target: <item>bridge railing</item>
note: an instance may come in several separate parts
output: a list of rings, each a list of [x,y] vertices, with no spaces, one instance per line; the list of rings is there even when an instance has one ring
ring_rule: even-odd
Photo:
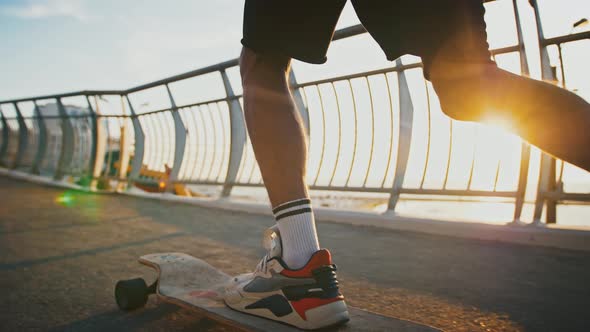
[[[160,187],[160,191],[171,191],[174,184],[210,185],[221,187],[221,196],[228,196],[234,186],[262,186],[262,179],[245,129],[239,83],[238,61],[235,59],[124,90],[82,91],[55,95],[0,101],[1,115],[0,160],[4,166],[60,179],[70,177],[82,184],[101,189],[123,189],[127,184]],[[298,83],[293,72],[290,77],[293,96],[306,126],[310,144],[308,180],[312,189],[320,190],[383,193],[389,195],[388,209],[393,211],[401,195],[500,197],[514,200],[514,220],[520,220],[529,176],[531,149],[520,139],[482,125],[449,120],[442,113],[431,85],[422,78],[422,63],[397,59],[392,67]],[[555,185],[555,161],[545,156],[541,165],[535,215],[538,221],[544,204],[548,202],[549,210],[562,198],[587,200],[588,196],[567,194],[560,189],[561,174]],[[529,74],[519,10],[516,0],[501,1],[511,6],[516,43],[491,51],[501,67],[503,56],[517,57],[519,65],[513,71]],[[533,3],[538,22],[544,74],[547,67],[546,50],[548,46],[590,39],[588,32],[544,40],[535,1]],[[336,31],[334,40],[343,40],[366,32],[361,25]],[[502,142],[502,150],[494,149],[490,142]]]
[[[536,198],[533,220],[535,224],[542,223],[543,208],[546,207],[545,215],[547,223],[556,223],[557,217],[557,207],[559,203],[570,202],[590,202],[590,193],[585,185],[585,193],[571,179],[565,179],[563,174],[570,173],[579,179],[583,178],[590,184],[588,173],[544,153],[541,158],[539,176],[539,183]],[[547,81],[551,81],[564,88],[569,89],[567,75],[575,70],[584,70],[588,68],[570,68],[562,50],[569,47],[586,47],[586,51],[590,50],[588,40],[590,40],[590,31],[548,38],[545,37],[539,6],[536,0],[530,1],[535,9],[535,16],[540,54],[542,78]],[[568,187],[574,187],[570,191]],[[590,71],[586,70],[588,75]]]

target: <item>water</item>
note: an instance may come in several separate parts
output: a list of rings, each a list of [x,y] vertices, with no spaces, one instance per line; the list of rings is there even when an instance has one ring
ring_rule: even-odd
[[[405,195],[398,203],[396,207],[396,214],[400,216],[436,220],[498,224],[505,224],[513,220],[514,204],[512,200],[504,198],[445,197],[427,196],[415,196]],[[330,191],[311,191],[311,195],[314,206],[342,210],[362,211],[373,213],[382,213],[386,211],[389,195],[377,193],[357,193]],[[587,217],[590,213],[590,204],[559,204],[557,210],[558,226],[581,226],[590,227],[590,223]],[[266,204],[271,208],[265,188],[235,187],[232,191],[231,199],[240,202]],[[219,187],[203,186],[190,186],[192,190],[202,193],[210,197],[217,197],[220,191]],[[532,222],[534,210],[534,202],[529,201],[524,204],[521,221]]]

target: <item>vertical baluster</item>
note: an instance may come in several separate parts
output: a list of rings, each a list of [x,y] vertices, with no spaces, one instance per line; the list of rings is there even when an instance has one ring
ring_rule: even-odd
[[[473,129],[473,142],[472,153],[471,164],[469,169],[469,173],[467,186],[467,190],[471,190],[474,171],[475,161],[476,152],[477,144],[476,144],[479,133],[478,128],[479,130],[479,126],[474,124]]]
[[[198,112],[199,120],[202,125],[203,131],[202,129],[203,135],[203,155],[199,168],[199,172],[197,178],[201,181],[203,180],[202,177],[203,176],[205,167],[208,155],[209,155],[208,138],[208,132],[207,128],[208,126],[205,122],[205,120],[203,114],[203,110],[200,106]]]
[[[174,166],[174,162],[175,152],[176,148],[172,150],[172,146],[175,141],[175,133],[176,131],[174,127],[174,121],[173,117],[171,122],[170,120],[171,116],[171,111],[165,111],[160,113],[163,119],[162,124],[165,128],[165,130],[167,137],[167,144],[165,144],[166,150],[165,158],[165,162],[170,168],[171,171]]]
[[[450,165],[452,156],[453,148],[453,130],[454,124],[453,120],[449,118],[449,144],[448,155],[445,167],[445,174],[442,189],[446,189],[447,186],[450,169]]]
[[[383,178],[380,187],[384,189],[385,182],[389,173],[389,168],[390,168],[393,151],[393,140],[394,130],[393,99],[391,95],[389,80],[386,73],[383,75],[385,79],[387,91],[388,100],[389,104],[389,118],[390,116],[389,130],[390,134],[389,139],[389,144],[387,161]]]
[[[400,102],[400,116],[399,141],[397,155],[395,176],[391,191],[388,207],[388,211],[394,211],[400,196],[405,176],[410,150],[413,120],[413,106],[407,82],[404,71],[400,70],[398,74]],[[401,59],[396,59],[396,66],[401,67],[403,64]]]
[[[186,108],[182,109],[179,109],[178,112],[185,127],[185,150],[181,167],[179,168],[178,177],[181,181],[188,181],[187,176],[186,178],[188,165],[190,163],[191,155],[189,149],[191,137],[190,136],[190,126],[187,120],[186,112]]]
[[[240,164],[246,141],[246,130],[242,108],[238,100],[235,96],[228,77],[226,71],[222,69],[221,74],[228,101],[230,112],[230,130],[231,134],[230,159],[224,186],[222,192],[223,197],[229,196],[234,183],[236,182],[238,172],[240,168]]]
[[[112,119],[110,117],[106,119],[106,124],[105,128],[106,132],[106,160],[105,164],[106,166],[102,175],[108,178],[111,174],[112,170],[111,171],[113,157],[112,156],[113,152],[110,148],[111,142],[112,142],[111,133],[112,129],[111,128],[111,123]]]
[[[545,193],[551,190],[551,182],[555,181],[554,172],[552,178],[552,169],[555,168],[551,165],[555,163],[555,159],[545,153],[542,153],[540,166],[539,177],[533,220],[533,224],[540,224],[543,207],[546,201]],[[542,71],[542,79],[548,81],[556,81],[551,66],[547,47],[543,45],[544,35],[538,5],[536,0],[531,0],[529,1],[532,6],[535,14],[535,20],[537,28],[538,43],[539,45]],[[553,201],[550,208],[548,205],[548,212],[554,210],[555,202]],[[551,220],[550,216],[548,214],[548,220]]]
[[[372,164],[374,149],[375,129],[374,108],[374,104],[372,91],[370,83],[367,76],[365,76],[365,80],[367,84],[370,101],[371,121],[371,140],[369,157],[369,161],[367,166],[367,170],[365,176],[362,186],[365,187],[368,180],[369,175]]]
[[[12,165],[11,168],[15,168],[19,167],[22,162],[25,155],[28,144],[29,132],[23,116],[17,103],[13,103],[14,108],[16,112],[17,120],[19,128],[18,150]]]
[[[0,146],[0,164],[4,166],[6,165],[5,160],[6,154],[8,150],[8,146],[10,138],[10,128],[1,108],[0,109],[0,116],[2,123],[2,143]]]
[[[171,108],[172,106],[171,112],[174,123],[174,140],[175,144],[174,153],[174,159],[172,168],[169,176],[169,180],[171,183],[179,180],[179,174],[182,164],[185,152],[187,130],[185,125],[179,113],[175,100],[168,84],[165,85],[170,100]],[[170,190],[173,190],[174,186],[170,186]]]
[[[166,119],[162,119],[162,112],[157,112],[150,115],[154,124],[154,142],[157,148],[156,170],[160,171],[164,171],[166,162],[165,153],[165,143],[164,138],[167,133],[163,123]]]
[[[521,154],[519,175],[515,202],[514,223],[521,223],[521,216],[525,198],[527,184],[530,159],[530,146],[527,142],[523,141],[521,145]],[[530,74],[526,52],[526,48],[523,37],[522,24],[518,7],[517,0],[513,0],[512,3],[513,9],[515,16],[515,24],[517,31],[517,37],[519,49],[519,56],[521,73],[525,76],[529,76]]]
[[[118,179],[120,180],[119,189],[122,189],[123,182],[127,179],[128,170],[130,161],[130,147],[128,134],[127,123],[125,119],[117,118],[119,125],[118,127],[120,131],[119,152],[119,164]],[[121,106],[122,114],[127,114],[123,97],[120,97],[120,102]]]
[[[322,116],[322,139],[320,157],[318,168],[313,182],[311,183],[316,186],[322,166],[324,157],[326,140],[325,135],[326,137],[326,126],[325,111],[324,104],[321,92],[318,85],[316,85],[316,89],[319,97],[320,103],[320,108]]]
[[[31,169],[32,173],[37,174],[41,174],[41,167],[43,160],[45,156],[47,144],[47,128],[39,107],[36,100],[32,102],[34,102],[34,113],[37,121],[37,125],[39,129],[39,133],[37,137],[37,151]]]
[[[296,88],[297,84],[296,77],[292,68],[290,69],[289,76],[289,84],[292,96],[295,103],[296,107],[300,114],[305,128],[308,140],[309,143],[310,128],[309,111],[307,105],[304,101],[300,92],[299,88]]]
[[[128,95],[123,96],[127,101],[131,115],[134,132],[135,144],[134,151],[135,149],[133,161],[131,165],[131,172],[129,176],[130,180],[136,180],[140,178],[140,172],[143,164],[145,141],[145,136],[144,131],[137,115],[130,100]]]
[[[358,122],[356,102],[355,94],[350,80],[351,79],[347,80],[351,95],[353,108],[354,122],[353,120],[354,126],[354,131],[353,129],[354,134],[353,149],[351,163],[345,184],[345,187],[349,187],[348,186],[354,166],[355,161],[356,157],[358,137]]]
[[[190,177],[191,181],[195,181],[195,177],[197,168],[198,158],[200,150],[199,145],[199,134],[200,136],[199,124],[197,120],[196,121],[195,112],[196,112],[200,110],[199,109],[197,105],[196,107],[196,111],[195,111],[195,107],[190,108],[190,116],[192,120],[191,122],[193,123],[194,127],[194,144],[195,148],[193,152],[194,155],[191,163],[192,167],[191,173]]]
[[[73,128],[66,110],[60,98],[56,98],[58,110],[61,120],[62,139],[61,150],[57,168],[54,177],[57,180],[62,180],[71,164],[72,159],[73,155],[74,141],[74,137]]]
[[[425,86],[427,105],[427,142],[424,171],[423,171],[419,188],[423,189],[425,181],[426,175],[429,165],[430,158],[431,138],[431,113],[430,94],[427,82],[424,79]]]
[[[217,156],[218,145],[217,140],[217,133],[216,126],[215,122],[211,113],[212,113],[211,109],[208,104],[207,107],[207,113],[211,122],[211,125],[213,137],[213,154],[210,165],[209,170],[207,173],[206,180],[209,181]]]
[[[337,152],[333,169],[330,178],[328,185],[329,186],[331,186],[334,179],[335,173],[336,173],[340,158],[342,141],[342,128],[341,111],[339,98],[333,82],[332,81],[331,85],[336,101],[338,121],[338,135]]]
[[[219,107],[219,103],[215,103],[219,120],[221,126],[222,134],[222,150],[220,166],[215,181],[219,182],[222,173],[223,165],[225,165],[225,159],[227,154],[226,137],[226,130],[222,114],[221,108]]]
[[[154,118],[152,114],[144,114],[139,116],[143,117],[143,122],[145,125],[148,140],[146,146],[149,152],[149,156],[147,164],[147,168],[151,170],[158,170],[157,163],[158,165],[158,147],[157,143],[159,140],[157,136],[157,132],[156,127],[154,123]]]
[[[108,133],[106,132],[104,120],[100,116],[101,111],[97,99],[101,97],[94,96],[95,109],[92,110],[93,118],[92,131],[93,129],[93,153],[91,156],[91,174],[92,180],[90,186],[92,189],[96,189],[98,183],[97,180],[100,176],[104,165],[104,160],[106,145],[108,138]],[[90,109],[92,107],[88,95],[86,98]]]

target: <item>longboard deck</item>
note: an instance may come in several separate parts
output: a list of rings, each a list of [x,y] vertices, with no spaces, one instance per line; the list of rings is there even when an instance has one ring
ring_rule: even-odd
[[[159,271],[157,293],[162,300],[196,311],[218,322],[246,331],[302,331],[294,327],[270,320],[242,313],[228,308],[223,301],[223,287],[232,277],[217,269],[204,261],[184,253],[159,253],[142,256],[138,262]],[[440,330],[413,322],[377,314],[349,306],[350,321],[346,324],[324,329],[324,331],[386,331],[409,332],[435,332]]]

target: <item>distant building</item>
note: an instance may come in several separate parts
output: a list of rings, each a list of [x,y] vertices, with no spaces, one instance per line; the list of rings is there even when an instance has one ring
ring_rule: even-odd
[[[92,124],[89,116],[90,112],[87,108],[80,107],[72,105],[63,105],[68,116],[71,116],[70,121],[74,132],[73,153],[72,161],[69,167],[68,173],[80,174],[88,170],[91,157],[92,137]],[[56,103],[43,105],[38,107],[42,116],[47,132],[46,152],[44,159],[40,168],[42,172],[49,172],[54,173],[57,168],[61,152],[62,144],[62,120],[59,116],[58,108]]]

